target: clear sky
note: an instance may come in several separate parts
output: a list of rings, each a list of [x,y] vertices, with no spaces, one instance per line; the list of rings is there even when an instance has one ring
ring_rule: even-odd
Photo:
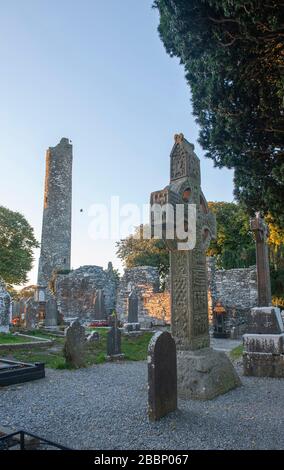
[[[45,161],[45,151],[50,146],[55,146],[63,136],[72,139],[74,148],[73,185],[72,268],[87,264],[106,265],[110,259],[116,268],[121,266],[115,255],[115,241],[92,240],[89,235],[90,217],[87,212],[93,203],[109,203],[111,196],[119,196],[121,203],[146,204],[152,191],[162,189],[169,182],[169,156],[175,133],[183,132],[187,140],[195,144],[196,151],[201,160],[203,190],[208,200],[221,200],[232,201],[232,172],[214,169],[212,162],[203,157],[204,153],[197,143],[198,128],[191,114],[190,93],[184,78],[184,71],[177,60],[167,55],[158,35],[158,13],[151,8],[152,0],[1,0],[0,21],[0,56],[1,64],[0,87],[0,153],[1,165],[0,204],[23,213],[34,228],[37,237],[40,241]],[[36,282],[37,259],[29,281]]]

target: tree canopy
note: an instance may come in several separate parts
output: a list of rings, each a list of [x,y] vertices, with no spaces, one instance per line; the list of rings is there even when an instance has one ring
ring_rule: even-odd
[[[207,253],[210,256],[216,256],[217,268],[224,269],[239,268],[248,267],[255,264],[256,260],[255,243],[253,235],[250,230],[249,217],[243,208],[239,204],[224,202],[209,202],[208,204],[211,211],[215,214],[217,223],[217,235],[216,240],[212,240]]]
[[[118,256],[123,262],[126,268],[130,268],[140,266],[151,266],[158,267],[161,278],[164,279],[169,270],[169,253],[164,241],[156,239],[143,239],[142,236],[143,226],[138,226],[135,230],[135,234],[123,239],[116,243]]]
[[[18,285],[27,281],[27,273],[31,270],[33,261],[33,250],[39,246],[39,245],[35,238],[33,229],[22,214],[10,210],[0,205],[0,275],[7,284],[13,284]]]
[[[200,143],[206,151],[206,157],[211,158],[216,166],[234,169],[235,197],[245,204],[250,215],[259,210],[271,216],[280,226],[284,227],[284,211],[283,207],[284,191],[284,80],[283,76],[284,30],[284,3],[279,0],[271,0],[267,2],[259,0],[155,0],[154,5],[160,12],[159,34],[169,55],[178,57],[185,68],[187,82],[190,86],[192,95],[193,112],[200,127]]]

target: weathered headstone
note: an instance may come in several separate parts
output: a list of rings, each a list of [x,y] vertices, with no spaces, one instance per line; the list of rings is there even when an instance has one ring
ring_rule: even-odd
[[[48,327],[56,327],[58,324],[58,309],[56,300],[52,298],[51,298],[46,302],[45,319],[45,326]]]
[[[71,325],[67,328],[66,333],[66,337],[64,346],[63,351],[66,362],[69,366],[76,368],[85,367],[85,342],[86,344],[85,335],[85,329],[80,323],[78,319],[73,321]]]
[[[4,282],[3,283],[1,279],[0,282],[0,333],[9,333],[10,313],[11,298],[10,296],[6,289]]]
[[[256,254],[257,274],[258,296],[258,307],[266,307],[271,306],[271,284],[270,280],[269,259],[267,240],[269,233],[268,228],[264,221],[261,217],[259,213],[257,213],[255,218],[251,219],[250,223],[251,229],[254,233],[256,242]]]
[[[25,327],[28,329],[33,329],[36,327],[37,315],[37,304],[33,298],[29,298],[26,302],[25,311]]]
[[[94,303],[94,319],[97,320],[105,320],[106,318],[106,311],[104,297],[104,293],[102,289],[98,289],[100,290],[97,290]]]
[[[128,301],[128,323],[138,323],[138,298],[137,294],[135,290],[131,290],[133,291],[129,294]]]
[[[177,408],[177,367],[176,348],[175,341],[169,332],[157,332],[150,341],[148,351],[148,411],[149,419],[154,421],[159,419],[171,412],[175,411]]]
[[[262,376],[284,378],[284,329],[282,317],[279,309],[272,307],[257,307],[252,309],[248,317],[248,333],[243,336],[244,350],[243,357],[244,375],[251,376]]]
[[[177,346],[178,378],[178,388],[180,396],[186,398],[209,399],[226,392],[240,384],[240,380],[227,356],[223,353],[217,352],[209,348],[210,344],[208,318],[206,251],[212,238],[216,237],[216,223],[214,215],[210,213],[207,202],[201,189],[200,162],[194,151],[194,146],[185,140],[184,135],[175,135],[175,144],[171,153],[171,178],[170,185],[163,190],[151,194],[151,206],[172,207],[175,216],[174,227],[174,237],[169,237],[162,221],[162,235],[170,251],[171,307],[171,318],[172,332]],[[177,229],[179,225],[178,214],[186,214],[190,208],[194,215],[194,207],[196,211],[196,220],[192,222],[189,216],[182,221],[183,227],[187,227],[189,233],[194,233],[196,228],[196,239],[194,247],[180,242],[181,238]],[[156,223],[153,219],[152,211],[151,225],[153,230]]]
[[[107,359],[110,360],[120,359],[124,358],[124,354],[122,354],[121,349],[121,332],[117,326],[117,318],[116,316],[116,321],[114,326],[112,326],[107,335]]]

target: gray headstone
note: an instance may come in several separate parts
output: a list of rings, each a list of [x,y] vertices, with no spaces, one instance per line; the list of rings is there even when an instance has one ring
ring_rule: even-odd
[[[97,320],[105,320],[106,318],[106,311],[104,297],[104,293],[102,289],[99,289],[96,293],[94,309],[94,319]]]
[[[27,329],[34,329],[36,325],[37,317],[37,305],[33,298],[29,298],[26,302],[25,315],[25,325]]]
[[[80,323],[78,319],[73,321],[71,325],[67,328],[66,333],[66,337],[63,351],[66,362],[69,366],[77,368],[84,367],[85,363],[85,329]]]
[[[11,299],[9,294],[6,290],[5,285],[0,279],[0,332],[4,333],[8,333],[9,331],[10,313],[10,309]]]
[[[45,321],[45,326],[49,327],[53,327],[58,325],[58,309],[56,300],[51,298],[46,302]]]
[[[133,290],[130,294],[128,298],[128,323],[138,323],[138,298],[137,294],[135,290]]]
[[[119,329],[115,326],[113,326],[108,333],[107,338],[107,355],[110,356],[116,356],[121,355],[121,333]]]
[[[158,420],[169,413],[177,409],[177,365],[176,348],[175,341],[169,332],[157,332],[150,342],[148,352],[148,413],[150,420]]]

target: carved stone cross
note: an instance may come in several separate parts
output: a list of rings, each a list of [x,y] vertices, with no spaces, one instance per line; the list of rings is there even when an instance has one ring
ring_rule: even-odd
[[[267,240],[269,233],[268,228],[264,221],[261,217],[259,213],[257,213],[255,218],[251,219],[250,223],[251,229],[255,235],[256,245],[256,255],[257,273],[258,295],[258,306],[263,307],[272,306],[271,291],[270,275],[269,264],[269,260]]]
[[[175,143],[170,156],[171,162],[171,168],[170,183],[164,190],[151,193],[151,206],[155,204],[160,205],[171,204],[174,208],[175,216],[177,205],[184,205],[185,210],[189,205],[194,205],[196,209],[196,242],[193,249],[180,249],[179,240],[176,233],[177,222],[174,223],[175,239],[169,239],[166,232],[165,223],[163,218],[163,236],[170,251],[171,304],[171,315],[172,333],[175,339],[178,350],[194,350],[209,347],[210,343],[209,336],[207,287],[206,251],[212,238],[216,237],[216,225],[215,216],[209,211],[207,202],[201,190],[200,161],[194,152],[194,146],[187,141],[182,134],[175,135]],[[185,217],[184,228],[194,232],[195,227],[190,226],[190,221]],[[151,224],[153,233],[155,223],[152,212]]]

